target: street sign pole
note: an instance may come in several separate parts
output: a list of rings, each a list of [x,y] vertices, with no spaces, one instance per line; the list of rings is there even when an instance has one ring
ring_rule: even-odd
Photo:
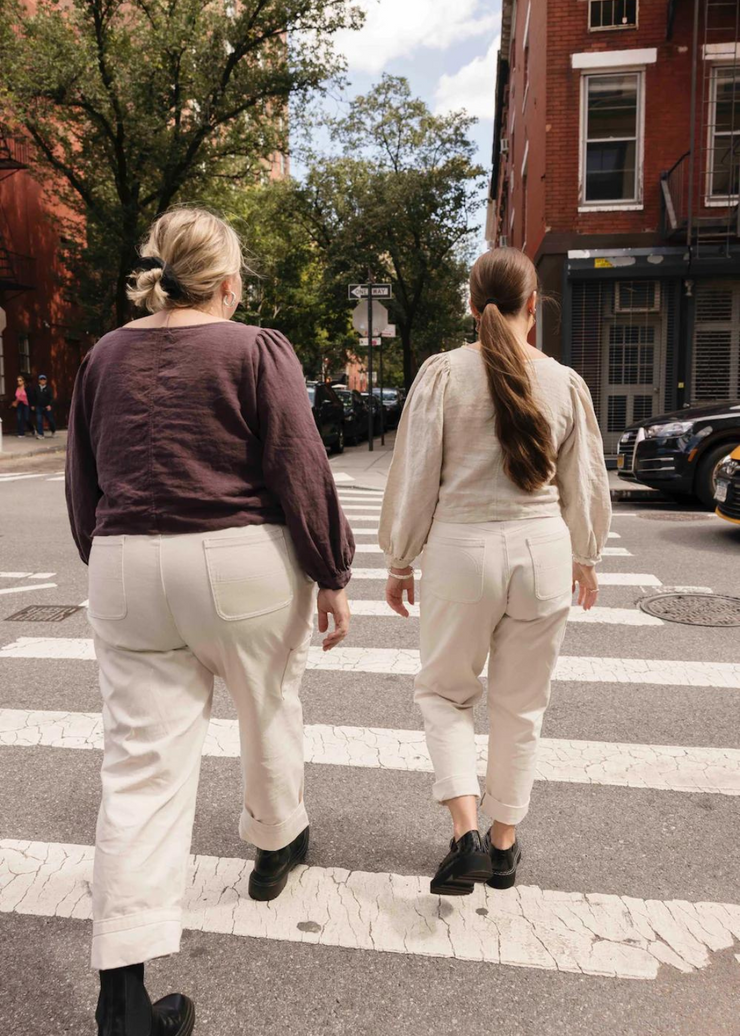
[[[370,452],[374,451],[374,428],[373,399],[373,289],[372,278],[367,278],[369,279],[367,300],[368,306],[368,363],[367,367],[368,373],[369,411],[368,418],[368,448]]]
[[[383,343],[381,337],[379,349],[379,389],[380,411],[380,434],[381,446],[385,446],[384,414],[383,391],[384,384],[383,365]]]

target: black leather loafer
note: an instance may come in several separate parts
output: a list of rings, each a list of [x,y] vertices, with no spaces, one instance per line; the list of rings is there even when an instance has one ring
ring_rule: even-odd
[[[490,887],[497,889],[508,889],[515,885],[517,868],[522,856],[521,849],[517,840],[509,849],[501,850],[494,847],[491,840],[491,831],[489,830],[484,840],[484,847],[491,860],[493,875],[487,883]]]
[[[250,876],[248,890],[251,898],[260,901],[269,901],[278,897],[285,887],[290,871],[305,859],[309,844],[309,828],[307,827],[296,839],[287,846],[277,851],[257,850],[254,869]]]
[[[475,883],[490,881],[492,874],[491,860],[483,845],[478,831],[469,831],[456,841],[453,838],[450,844],[450,851],[440,865],[430,885],[431,894],[463,896],[471,894]]]
[[[151,1036],[191,1036],[195,1022],[195,1010],[193,1002],[188,997],[181,994],[171,994],[152,1004],[152,1021]]]

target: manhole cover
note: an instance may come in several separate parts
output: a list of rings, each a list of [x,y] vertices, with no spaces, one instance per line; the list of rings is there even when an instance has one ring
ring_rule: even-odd
[[[9,616],[5,621],[32,622],[60,622],[80,610],[80,606],[31,605]]]
[[[639,513],[638,517],[649,520],[656,520],[682,522],[709,520],[714,516],[702,513],[684,512],[673,512],[667,511],[659,512],[649,512]]]
[[[639,603],[640,609],[647,613],[667,621],[700,626],[715,627],[723,627],[740,626],[740,598],[711,594],[683,593],[662,593],[642,599]]]

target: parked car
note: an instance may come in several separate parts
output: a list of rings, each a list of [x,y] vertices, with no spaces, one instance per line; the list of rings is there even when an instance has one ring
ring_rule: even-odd
[[[361,395],[366,405],[371,405],[373,409],[374,418],[373,422],[374,434],[379,435],[381,431],[381,404],[379,399],[376,395],[370,396],[368,392],[363,392]]]
[[[384,415],[385,427],[391,429],[396,428],[399,424],[403,408],[404,400],[404,394],[402,390],[395,388],[384,388],[382,394],[382,402],[384,410]],[[374,388],[373,393],[376,397],[380,398],[380,388]]]
[[[618,448],[618,474],[621,479],[638,482],[676,497],[696,496],[706,507],[714,507],[716,481],[720,466],[726,456],[740,444],[740,401],[736,400],[692,407],[649,418],[629,427],[621,437]]]
[[[332,386],[324,383],[307,382],[307,390],[315,421],[323,442],[327,449],[340,453],[344,452],[345,442],[345,412],[343,404]]]
[[[717,470],[715,495],[716,511],[717,515],[727,521],[740,525],[740,446],[724,457]]]
[[[350,390],[343,386],[336,385],[334,389],[344,408],[344,425],[346,442],[355,445],[363,439],[368,438],[368,428],[369,418],[367,406],[361,394],[355,390]]]

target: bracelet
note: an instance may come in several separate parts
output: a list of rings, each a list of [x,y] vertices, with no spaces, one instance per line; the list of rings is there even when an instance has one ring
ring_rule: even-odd
[[[413,570],[409,575],[402,575],[392,572],[388,569],[388,577],[403,581],[415,578]]]

